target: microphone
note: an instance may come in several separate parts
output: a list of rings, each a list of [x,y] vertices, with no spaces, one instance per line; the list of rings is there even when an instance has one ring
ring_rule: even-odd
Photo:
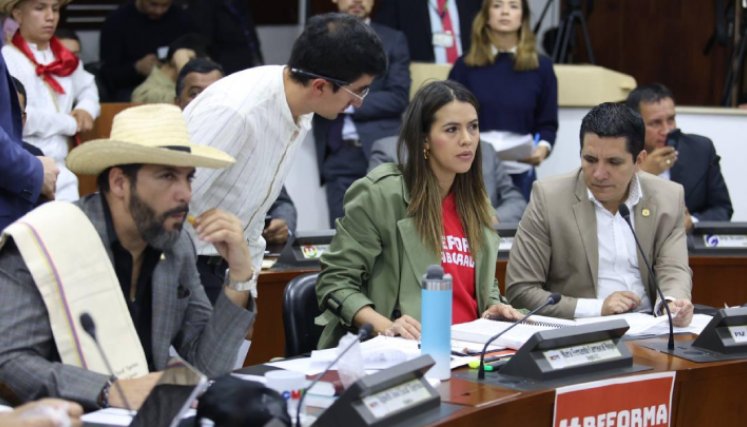
[[[529,317],[548,306],[557,304],[562,298],[561,294],[557,293],[551,293],[548,297],[547,301],[535,309],[531,311],[525,316],[521,320],[517,321],[504,330],[493,336],[486,342],[481,352],[480,358],[480,362],[478,370],[478,379],[483,380],[485,376],[484,359],[488,347],[491,343],[510,330],[520,324],[525,322]]]
[[[326,367],[324,371],[315,378],[309,386],[309,387],[304,390],[299,401],[296,411],[295,426],[301,426],[300,419],[300,413],[305,398],[308,393],[333,366],[340,360],[342,356],[350,350],[354,344],[364,340],[371,336],[373,332],[373,326],[369,323],[364,323],[359,329],[356,339],[350,342],[347,347],[343,349],[337,357]]]
[[[114,381],[113,383],[121,397],[126,408],[129,413],[135,413],[128,401],[116,377],[105,353],[96,336],[96,329],[94,321],[91,315],[86,312],[82,312],[79,318],[81,325],[84,330],[93,340],[101,357],[104,362],[108,372]]]
[[[637,235],[630,221],[630,213],[629,209],[625,203],[621,203],[618,208],[618,211],[629,227],[632,233],[639,252],[645,263],[653,282],[658,295],[661,300],[667,315],[669,323],[669,333],[668,350],[674,350],[674,336],[672,315],[669,307],[664,295],[660,287],[655,273],[645,254],[637,237]]]

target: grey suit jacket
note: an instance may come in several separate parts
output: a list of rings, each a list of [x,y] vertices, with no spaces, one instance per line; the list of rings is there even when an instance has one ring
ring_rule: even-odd
[[[595,298],[598,280],[598,244],[596,218],[593,202],[589,200],[581,169],[573,173],[535,182],[528,208],[519,225],[510,253],[506,276],[506,294],[513,307],[534,309],[546,301],[551,292],[559,292],[564,296],[559,303],[542,310],[542,314],[559,317],[573,318],[578,298]],[[684,193],[681,185],[641,172],[639,176],[643,197],[633,210],[635,228],[643,250],[652,263],[664,295],[676,298],[690,298],[692,284],[684,225]],[[643,259],[638,254],[638,264],[642,281],[652,302],[658,301]]]
[[[505,167],[489,144],[481,143],[482,171],[484,184],[492,206],[494,207],[499,221],[505,223],[515,223],[519,222],[527,205],[525,200],[519,189],[514,185]],[[398,137],[387,137],[374,142],[369,160],[369,172],[382,163],[393,162],[398,163],[397,148]]]
[[[154,366],[159,370],[165,367],[169,358],[169,348],[172,344],[180,356],[211,378],[229,372],[233,367],[238,349],[254,319],[254,314],[233,304],[222,292],[212,310],[196,271],[194,246],[184,232],[171,250],[165,252],[153,274],[153,299],[152,346]],[[96,407],[99,394],[109,376],[61,363],[57,352],[44,302],[26,266],[15,245],[7,244],[0,253],[0,327],[0,380],[23,402],[47,396],[60,397],[78,402],[88,409]],[[85,198],[76,203],[87,215],[100,235],[110,258],[112,258],[100,194],[96,193]],[[86,261],[81,259],[80,268],[86,268]]]

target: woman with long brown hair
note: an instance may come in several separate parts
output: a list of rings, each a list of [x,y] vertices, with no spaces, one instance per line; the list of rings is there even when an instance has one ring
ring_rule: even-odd
[[[419,90],[405,113],[399,141],[400,164],[383,164],[353,184],[345,195],[345,215],[337,221],[337,232],[328,251],[322,257],[322,270],[317,285],[317,294],[325,327],[319,346],[323,348],[335,345],[342,334],[370,322],[377,333],[417,339],[420,334],[421,295],[420,280],[428,265],[439,264],[453,277],[453,300],[452,323],[475,320],[479,316],[519,319],[521,314],[508,305],[502,303],[495,277],[498,236],[492,228],[493,216],[481,177],[477,100],[466,88],[455,82],[441,81],[432,83]]]
[[[510,135],[526,135],[536,141],[536,145],[530,157],[521,161],[527,165],[517,165],[512,178],[528,200],[535,174],[532,166],[537,166],[549,155],[556,138],[558,120],[557,81],[550,58],[537,54],[535,36],[531,29],[528,0],[484,0],[482,8],[473,22],[470,50],[467,54],[457,60],[449,75],[449,79],[460,82],[476,95],[481,105],[480,122],[483,131],[500,131]]]

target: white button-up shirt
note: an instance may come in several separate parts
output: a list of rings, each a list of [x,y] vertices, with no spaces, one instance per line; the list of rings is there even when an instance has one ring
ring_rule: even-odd
[[[42,150],[46,156],[52,157],[60,170],[56,185],[56,200],[73,201],[78,199],[78,182],[76,176],[65,166],[65,159],[68,153],[68,139],[77,133],[77,122],[70,113],[75,109],[86,110],[94,120],[99,116],[100,110],[98,91],[93,75],[84,70],[82,60],[73,73],[68,76],[53,76],[64,90],[64,94],[55,93],[40,76],[36,75],[34,64],[15,46],[9,44],[2,47],[2,53],[10,73],[23,84],[26,92],[26,106],[27,119],[23,131],[24,140]],[[37,63],[47,65],[55,60],[51,48],[39,49],[35,43],[27,43]]]
[[[598,248],[598,272],[597,299],[579,298],[576,306],[575,317],[601,316],[604,299],[614,292],[623,291],[630,291],[641,297],[641,303],[634,311],[651,311],[651,302],[642,281],[638,264],[637,250],[635,241],[632,231],[619,212],[613,214],[608,210],[587,190],[589,200],[594,202],[597,226]],[[642,190],[636,174],[631,181],[629,195],[625,202],[631,213],[642,197]],[[631,225],[634,225],[634,216],[630,215]]]
[[[198,169],[192,188],[191,210],[198,215],[212,208],[218,208],[234,213],[243,223],[245,236],[248,241],[255,271],[260,271],[266,243],[261,235],[264,225],[264,217],[281,190],[297,149],[311,127],[311,114],[301,115],[296,123],[293,117],[285,95],[283,75],[284,66],[263,66],[248,69],[225,77],[211,85],[189,104],[184,113],[193,143],[205,144],[222,150],[236,158],[236,163],[225,169]],[[199,255],[217,255],[216,250],[211,244],[198,240],[190,226],[185,228],[192,234]]]

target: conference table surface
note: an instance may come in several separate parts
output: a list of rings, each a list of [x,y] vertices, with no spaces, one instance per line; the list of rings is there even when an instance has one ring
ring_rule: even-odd
[[[745,426],[747,418],[747,401],[743,393],[747,378],[747,360],[698,364],[642,347],[639,341],[628,341],[628,345],[634,357],[634,362],[652,368],[639,374],[653,372],[676,371],[672,403],[671,426]],[[408,426],[429,425],[456,427],[479,425],[480,421],[491,420],[513,426],[552,426],[555,389],[551,388],[528,392],[516,391],[486,384],[481,384],[476,381],[452,377],[452,379],[437,386],[444,403],[460,405],[458,410],[438,421],[419,424],[415,419]]]
[[[318,267],[275,268],[261,272],[258,282],[257,316],[252,339],[252,344],[244,365],[254,365],[266,362],[275,357],[283,357],[285,345],[282,310],[283,295],[286,284],[295,277],[302,274],[318,272]],[[690,265],[693,271],[693,284],[692,299],[694,303],[718,307],[726,305],[740,305],[747,302],[747,257],[739,256],[711,256],[699,255],[690,257]],[[504,292],[505,274],[507,260],[498,258],[496,266],[496,275],[502,292]]]
[[[747,424],[747,399],[744,395],[744,387],[747,382],[747,360],[743,360],[700,364],[657,352],[641,346],[641,341],[627,341],[635,363],[651,367],[650,372],[676,371],[672,411],[672,426],[743,426]],[[404,425],[411,427],[422,425],[449,426],[473,426],[488,420],[511,425],[536,426],[552,425],[555,388],[550,388],[533,391],[516,391],[453,376],[451,380],[437,386],[442,398],[442,415],[412,420]],[[261,273],[259,280],[258,314],[251,346],[245,365],[256,365],[284,355],[284,338],[282,312],[283,291],[287,282],[298,275],[319,271],[314,267],[298,268],[277,268]],[[747,299],[747,257],[729,256],[690,256],[690,265],[693,270],[693,299],[695,303],[717,306],[743,304]],[[506,259],[498,259],[495,275],[503,286],[505,274]]]

